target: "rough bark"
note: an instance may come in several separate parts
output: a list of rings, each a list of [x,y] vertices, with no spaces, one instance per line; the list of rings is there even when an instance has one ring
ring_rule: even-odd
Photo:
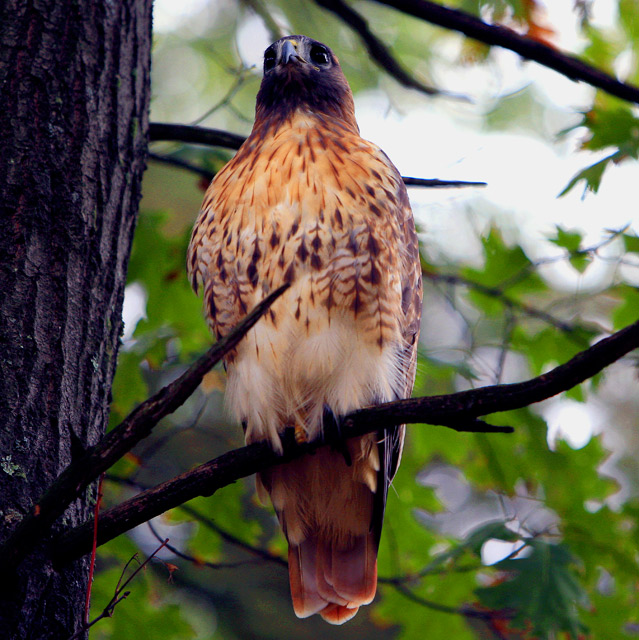
[[[148,125],[149,79],[151,39],[151,0],[116,0],[107,3],[70,0],[9,0],[0,5],[0,298],[0,539],[4,540],[66,465],[104,434],[121,325],[121,304],[144,163]],[[67,638],[81,625],[87,576],[85,559],[56,572],[50,563],[46,542],[34,550],[14,575],[3,575],[0,596],[0,638]],[[67,510],[56,528],[85,520],[90,511],[91,489]]]

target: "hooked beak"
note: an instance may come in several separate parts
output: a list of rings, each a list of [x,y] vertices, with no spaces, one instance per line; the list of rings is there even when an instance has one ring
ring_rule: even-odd
[[[284,65],[288,64],[290,60],[300,60],[295,46],[292,41],[286,40],[282,47],[280,59],[280,64]]]

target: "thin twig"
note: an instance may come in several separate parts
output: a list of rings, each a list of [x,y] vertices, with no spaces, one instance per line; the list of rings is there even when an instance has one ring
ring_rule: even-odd
[[[195,120],[191,122],[191,127],[199,124],[219,109],[229,104],[235,95],[245,82],[247,74],[251,72],[251,68],[242,67],[239,69],[234,71],[235,80],[223,98],[221,99]]]
[[[452,573],[464,573],[476,571],[488,568],[481,563],[472,564],[453,567],[442,567],[441,565],[448,560],[456,560],[467,548],[467,543],[463,543],[454,549],[452,553],[448,552],[436,557],[427,565],[415,573],[403,574],[391,577],[378,577],[378,583],[394,585],[409,583],[417,581],[428,576]],[[509,560],[514,558],[529,545],[524,542],[505,557],[501,561]]]
[[[131,582],[146,566],[156,555],[161,549],[167,546],[169,538],[165,538],[161,543],[154,551],[151,555],[146,558],[131,574],[124,582],[122,582],[126,572],[131,563],[138,560],[136,553],[128,560],[121,572],[112,597],[101,613],[91,621],[83,623],[81,626],[68,640],[75,640],[82,637],[90,627],[94,625],[99,621],[107,617],[112,617],[115,607],[121,602],[128,597],[130,591],[124,591]]]
[[[476,282],[468,278],[455,274],[442,274],[428,270],[424,270],[422,275],[432,281],[455,285],[462,285],[475,290],[480,293],[489,297],[498,299],[506,306],[512,309],[517,309],[526,315],[543,321],[555,327],[565,333],[574,335],[577,327],[569,323],[559,319],[544,311],[533,307],[513,298],[509,297],[500,287],[492,287]],[[581,346],[584,346],[583,341],[580,341]]]
[[[250,7],[253,12],[261,18],[266,28],[269,32],[270,37],[272,41],[280,40],[285,34],[260,0],[242,0],[243,3]]]
[[[158,154],[150,151],[147,156],[150,160],[187,170],[198,175],[203,178],[210,181],[214,178],[215,174],[207,169],[198,166],[181,159],[174,156]]]
[[[223,540],[248,552],[255,555],[264,560],[285,567],[288,565],[287,561],[279,556],[272,553],[265,549],[252,545],[236,536],[230,532],[225,530],[212,520],[188,505],[181,505],[180,509],[220,536]]]
[[[221,527],[210,518],[188,504],[183,504],[176,507],[181,511],[188,515],[192,520],[195,520],[218,535],[225,541],[266,561],[286,567],[288,565],[287,561],[279,556],[274,554],[263,548],[254,546],[243,540]],[[107,479],[114,482],[131,486],[139,490],[149,490],[151,487],[133,479],[107,474]]]
[[[267,562],[287,568],[288,562],[283,558],[273,554],[264,548],[253,546],[221,528],[217,524],[197,510],[187,505],[181,505],[176,508],[189,515],[192,519],[209,528],[220,536],[223,540],[248,552],[258,556],[256,560],[242,561],[231,563],[216,563],[208,562],[181,552],[171,545],[167,543],[165,547],[179,557],[199,566],[204,566],[214,569],[233,568],[237,566],[259,562]],[[467,548],[467,544],[461,544],[453,553],[447,552],[436,557],[424,567],[417,572],[387,576],[378,576],[378,583],[392,585],[400,583],[413,583],[425,577],[453,573],[466,573],[486,569],[485,565],[478,563],[455,566],[441,566],[448,560],[456,560]],[[132,486],[138,489],[147,490],[148,486],[131,479],[107,474],[107,480]],[[501,560],[514,559],[528,544],[524,543]],[[151,521],[147,522],[153,534],[159,541],[163,539],[153,526]]]
[[[471,38],[492,46],[499,46],[513,51],[526,59],[534,61],[558,72],[571,79],[585,82],[610,94],[627,101],[639,104],[639,88],[619,80],[579,59],[561,52],[539,41],[518,34],[509,28],[499,25],[491,25],[468,13],[443,6],[427,0],[374,0],[378,3],[392,7],[406,14],[411,15],[447,29],[458,31]]]
[[[454,95],[424,84],[415,78],[403,68],[383,42],[371,31],[365,19],[351,7],[341,0],[315,0],[319,6],[335,14],[359,35],[368,52],[374,60],[396,80],[403,86],[419,90],[427,95],[444,95],[458,99],[469,100],[466,96]]]
[[[485,611],[471,607],[464,606],[460,607],[453,607],[441,604],[424,598],[418,595],[401,583],[392,583],[391,586],[408,599],[415,603],[435,611],[450,614],[463,616],[469,618],[475,618],[483,620],[505,619],[509,619],[514,616],[505,612]]]
[[[116,599],[111,601],[108,608],[106,608],[95,618],[85,626],[84,624],[74,635],[69,638],[69,640],[74,640],[83,636],[87,630],[101,620],[107,617],[111,617],[116,606],[130,595],[130,591],[126,591]]]
[[[176,556],[193,564],[199,567],[205,567],[216,570],[223,569],[232,569],[247,565],[253,565],[265,562],[265,558],[256,558],[247,560],[232,562],[226,562],[218,563],[204,560],[183,552],[167,542],[164,546]],[[153,535],[161,543],[163,539],[153,525],[152,521],[147,521],[147,525]]]
[[[476,417],[493,413],[518,409],[551,397],[569,389],[588,379],[639,346],[639,320],[576,355],[566,363],[542,375],[524,382],[483,387],[447,395],[401,400],[359,410],[344,417],[342,433],[345,437],[354,437],[394,425],[413,423],[439,424],[461,432],[488,433],[509,433],[513,428],[476,423]],[[209,496],[219,489],[241,478],[299,457],[322,446],[322,442],[297,444],[290,429],[282,434],[283,455],[276,454],[267,442],[255,443],[227,453],[133,498],[103,513],[97,543],[102,544],[128,530],[164,512],[198,496]],[[91,541],[90,526],[86,523],[65,533],[57,542],[55,554],[58,562],[62,563],[87,553]],[[329,437],[327,444],[337,442]]]
[[[624,233],[631,226],[628,224],[617,230],[606,229],[605,231],[609,233],[608,237],[593,245],[574,251],[566,251],[561,255],[540,258],[523,266],[517,273],[509,276],[498,285],[498,289],[505,289],[513,286],[528,277],[530,273],[536,270],[541,266],[555,263],[567,260],[571,257],[579,255],[595,255],[600,259],[606,261],[605,257],[598,254],[600,250],[611,243]]]
[[[516,325],[515,317],[511,307],[506,307],[506,314],[503,330],[502,341],[500,347],[498,361],[494,379],[495,384],[501,384],[506,360],[510,347],[514,330]]]

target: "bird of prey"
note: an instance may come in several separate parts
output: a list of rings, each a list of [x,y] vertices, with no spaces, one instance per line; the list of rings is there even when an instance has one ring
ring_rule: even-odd
[[[265,50],[263,78],[257,99],[253,131],[232,160],[216,176],[206,194],[188,249],[188,270],[194,288],[203,287],[205,316],[217,339],[224,336],[267,294],[287,282],[291,285],[235,349],[226,356],[228,407],[243,425],[247,444],[267,440],[276,451],[282,451],[281,433],[294,426],[297,441],[313,441],[340,430],[343,416],[357,409],[410,396],[414,382],[422,296],[420,259],[413,217],[402,178],[387,156],[375,145],[361,138],[354,114],[353,95],[336,57],[327,46],[300,34],[280,39]],[[371,602],[376,592],[378,548],[388,489],[399,463],[405,428],[390,426],[374,433],[347,440],[343,447],[324,445],[311,454],[258,474],[257,487],[262,501],[269,495],[289,545],[289,573],[294,612],[301,618],[317,613],[330,623],[340,624],[353,617],[360,606]]]

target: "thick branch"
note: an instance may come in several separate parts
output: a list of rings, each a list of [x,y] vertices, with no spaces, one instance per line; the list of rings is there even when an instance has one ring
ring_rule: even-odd
[[[478,416],[521,408],[548,398],[567,390],[586,380],[639,346],[639,321],[578,354],[568,362],[540,376],[521,383],[490,386],[447,395],[403,400],[355,411],[345,418],[343,432],[350,438],[385,427],[407,423],[422,423],[445,425],[458,431],[509,432],[509,428],[489,426],[475,421]],[[197,496],[209,496],[223,486],[279,463],[285,462],[301,456],[319,445],[297,444],[292,434],[288,432],[283,435],[284,453],[281,457],[275,454],[267,443],[257,443],[227,453],[104,512],[100,518],[98,544],[102,544],[146,521]],[[55,553],[58,562],[65,562],[89,551],[92,540],[92,523],[88,522],[64,535],[56,546]]]
[[[190,143],[201,144],[209,146],[218,146],[238,150],[245,140],[243,136],[220,130],[190,125],[150,122],[149,136],[150,142],[161,141],[176,141]]]
[[[196,389],[204,376],[222,357],[236,346],[244,336],[266,312],[274,301],[290,286],[284,285],[269,295],[227,336],[218,342],[180,377],[140,405],[119,425],[111,431],[96,445],[85,452],[80,459],[73,462],[56,480],[46,493],[41,496],[30,514],[25,517],[10,537],[0,549],[0,568],[5,569],[17,566],[35,542],[43,537],[57,518],[61,516],[69,505],[85,488],[151,432],[161,419],[174,411],[186,401]]]
[[[492,46],[498,46],[514,51],[524,58],[537,62],[574,80],[580,80],[622,99],[639,104],[639,88],[619,81],[613,77],[579,59],[561,52],[543,43],[521,35],[504,26],[487,24],[475,16],[462,11],[448,8],[426,0],[374,0],[379,3],[445,28],[458,31],[471,38]]]

